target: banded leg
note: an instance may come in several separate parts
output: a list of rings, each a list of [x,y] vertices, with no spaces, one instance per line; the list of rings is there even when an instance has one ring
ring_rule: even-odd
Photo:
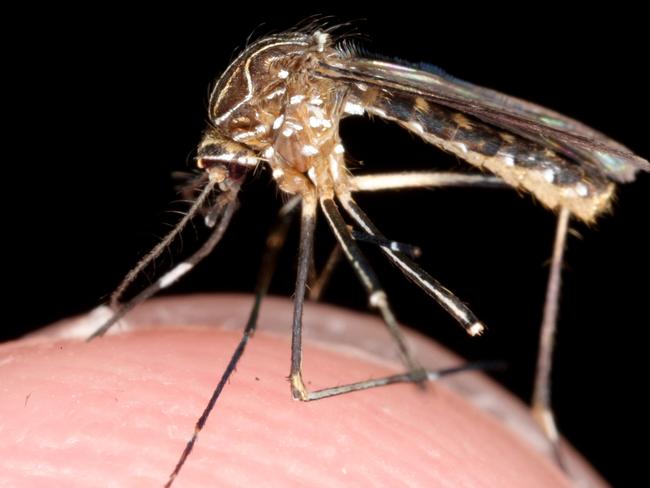
[[[566,467],[560,450],[559,437],[551,404],[551,377],[554,343],[559,307],[562,265],[570,217],[570,211],[566,208],[562,208],[559,213],[554,244],[553,253],[546,293],[540,336],[538,357],[532,405],[533,415],[552,444],[555,457],[559,465],[566,471]]]
[[[332,250],[321,272],[316,276],[310,276],[309,283],[309,300],[318,301],[320,298],[324,289],[328,283],[335,268],[341,258],[343,253],[340,245],[336,244]],[[366,242],[380,246],[386,246],[404,253],[413,258],[418,258],[421,254],[421,249],[416,246],[374,236],[361,231],[352,230],[351,235],[357,241]]]
[[[313,301],[318,301],[331,276],[343,253],[340,245],[336,244],[332,250],[322,270],[319,275],[312,277],[310,274],[309,299]],[[421,250],[419,247],[387,239],[374,236],[361,231],[352,230],[351,235],[356,241],[367,242],[380,246],[387,246],[394,250],[400,251],[414,258],[421,256]]]
[[[420,257],[422,253],[420,248],[417,246],[389,239],[366,233],[366,232],[355,230],[351,230],[351,236],[357,241],[370,243],[382,247],[387,247],[391,249],[405,254],[412,258]]]
[[[301,348],[302,328],[302,315],[308,269],[312,250],[316,210],[316,202],[315,195],[310,194],[307,199],[303,194],[303,202],[298,269],[294,299],[294,312],[291,371],[290,378],[293,398],[303,401],[312,401],[357,391],[398,383],[420,383],[425,380],[434,381],[450,374],[496,366],[491,363],[473,363],[438,371],[412,370],[406,373],[333,387],[326,388],[311,392],[305,386],[301,372],[302,352]],[[343,250],[348,256],[352,253],[351,248],[361,255],[356,247],[340,214],[331,199],[322,199],[321,206],[326,212]],[[355,260],[353,264],[357,270],[360,263]]]
[[[390,307],[385,292],[381,286],[378,278],[367,261],[353,238],[350,230],[331,198],[322,197],[320,201],[320,205],[331,228],[344,253],[367,292],[370,306],[378,310],[398,346],[403,360],[407,367],[412,371],[421,370],[421,366],[412,357],[406,343],[404,336]]]
[[[473,336],[481,334],[484,329],[483,325],[466,305],[452,293],[403,253],[394,251],[389,247],[381,245],[381,250],[401,269],[404,274],[433,298],[453,317],[457,320],[469,334]],[[367,233],[383,238],[383,236],[368,217],[358,206],[350,194],[341,192],[338,197],[350,217]]]
[[[470,175],[466,174],[449,172],[415,171],[411,172],[401,172],[351,176],[351,186],[353,192],[366,192],[405,189],[410,188],[436,188],[469,186],[483,188],[512,188],[501,179],[494,176],[478,174]],[[323,269],[318,277],[310,281],[309,299],[315,301],[319,300],[342,254],[341,248],[338,244],[332,251]],[[420,253],[418,248],[412,247],[404,248],[402,244],[391,241],[388,247],[392,246],[394,250],[399,250],[412,257],[418,257]],[[387,239],[381,239],[366,233],[365,236],[375,237],[373,243],[378,244]],[[360,239],[358,234],[353,236],[357,240],[371,240],[366,238]]]
[[[246,325],[240,340],[217,384],[204,410],[195,425],[194,432],[185,447],[178,461],[165,486],[171,486],[190,454],[201,432],[223,389],[234,372],[245,351],[248,341],[253,335],[257,327],[257,322],[262,301],[268,292],[271,280],[276,268],[278,254],[285,242],[295,210],[301,198],[297,196],[291,199],[281,208],[276,221],[269,233],[256,286],[254,302]]]
[[[204,244],[187,259],[177,265],[126,303],[121,305],[108,320],[89,337],[87,341],[103,335],[116,323],[134,308],[161,290],[170,286],[187,273],[204,258],[212,252],[223,236],[237,207],[238,188],[219,195],[215,208],[220,208],[221,217],[217,226]]]

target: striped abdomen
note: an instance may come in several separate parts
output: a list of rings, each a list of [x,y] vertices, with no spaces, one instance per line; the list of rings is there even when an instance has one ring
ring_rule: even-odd
[[[352,95],[348,104],[348,113],[359,113],[361,107],[368,113],[397,123],[432,144],[459,157],[480,168],[489,170],[514,187],[527,190],[537,197],[542,203],[552,209],[566,207],[579,218],[588,222],[593,220],[599,213],[608,210],[615,186],[604,175],[587,165],[581,165],[562,156],[541,144],[489,125],[475,118],[430,102],[420,97],[398,94],[389,94],[374,88],[364,90],[358,89]]]

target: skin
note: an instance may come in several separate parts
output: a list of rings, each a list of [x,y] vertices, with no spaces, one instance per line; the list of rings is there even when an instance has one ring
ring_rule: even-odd
[[[546,454],[547,446],[524,406],[479,373],[462,373],[421,389],[411,385],[395,385],[305,404],[291,399],[288,381],[290,301],[271,297],[263,305],[259,329],[225,389],[174,486],[422,486],[521,487],[574,486]],[[107,336],[87,344],[82,341],[107,313],[106,309],[60,323],[20,340],[0,345],[0,469],[3,486],[160,486],[165,483],[238,340],[253,298],[241,294],[154,299],[135,310]],[[311,303],[306,306],[304,378],[309,388],[318,388],[402,371],[387,334],[376,317]],[[409,332],[409,342],[426,367],[438,368],[463,364],[461,360],[426,339]],[[567,445],[569,464],[574,479],[593,486],[607,486]]]

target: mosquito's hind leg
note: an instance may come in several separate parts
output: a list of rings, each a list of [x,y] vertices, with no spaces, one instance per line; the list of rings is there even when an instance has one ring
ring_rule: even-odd
[[[383,173],[364,175],[354,175],[349,177],[350,191],[355,192],[365,192],[424,188],[464,187],[495,188],[513,188],[500,178],[495,176],[479,174],[469,174],[450,172],[428,171],[410,171],[406,172]]]
[[[407,367],[413,371],[420,370],[421,366],[411,355],[402,332],[390,307],[386,294],[377,277],[356,243],[349,228],[346,224],[337,208],[333,199],[324,197],[320,199],[321,208],[343,251],[361,282],[366,289],[371,307],[377,309],[380,313],[391,334],[397,343],[403,360]]]
[[[329,281],[336,267],[343,255],[343,250],[338,242],[333,248],[323,268],[319,274],[314,273],[312,277],[310,273],[309,284],[309,292],[308,294],[309,300],[316,301],[320,300],[321,296]],[[388,246],[395,250],[399,250],[413,257],[419,257],[422,251],[416,246],[411,245],[387,239],[380,239],[364,232],[354,230],[350,233],[356,241],[367,242],[380,246]]]
[[[494,176],[478,174],[469,174],[450,172],[415,171],[386,173],[350,176],[351,192],[368,192],[407,189],[415,189],[422,188],[427,189],[453,187],[495,188],[512,188],[500,178]],[[319,275],[310,278],[309,299],[315,301],[319,300],[335,268],[342,256],[341,246],[337,244],[333,249],[327,261]],[[411,249],[399,249],[412,257],[416,257],[420,254],[418,249],[411,245]],[[370,240],[366,237],[376,237],[366,233],[361,239],[357,230],[352,236],[357,240]],[[397,250],[394,242],[386,239],[381,239],[393,245],[393,250]],[[375,239],[374,244],[382,244]]]
[[[542,428],[552,445],[555,458],[561,468],[567,471],[560,445],[560,440],[551,403],[551,376],[555,334],[557,323],[561,285],[561,275],[564,251],[566,246],[566,238],[569,226],[570,212],[567,208],[562,208],[558,217],[552,259],[547,287],[540,335],[538,356],[532,404],[533,416]]]
[[[471,336],[483,333],[484,327],[474,314],[463,302],[403,253],[392,250],[389,246],[380,246],[380,248],[389,258],[405,275],[439,303],[447,312],[459,322]],[[380,238],[385,238],[378,229],[356,203],[349,192],[340,191],[336,194],[348,214],[365,232]]]

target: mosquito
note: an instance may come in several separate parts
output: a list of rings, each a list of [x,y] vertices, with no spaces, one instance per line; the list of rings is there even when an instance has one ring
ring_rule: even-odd
[[[389,61],[360,54],[350,43],[335,36],[335,27],[312,25],[268,36],[251,44],[233,61],[214,86],[209,101],[209,125],[199,145],[196,160],[202,175],[189,188],[196,193],[193,205],[172,231],[131,270],[109,300],[114,313],[90,338],[101,336],[130,310],[160,290],[171,285],[197,265],[221,240],[237,208],[237,196],[243,181],[259,164],[268,166],[280,191],[289,196],[268,239],[251,314],[240,342],[167,483],[171,485],[191,451],[226,382],[234,370],[256,328],[260,304],[267,291],[275,265],[276,254],[284,242],[292,215],[300,211],[299,253],[294,298],[290,374],[291,393],[295,400],[311,401],[400,382],[423,383],[464,368],[442,371],[425,371],[410,352],[379,280],[356,242],[372,241],[398,269],[449,313],[472,337],[482,333],[484,325],[460,299],[412,260],[416,249],[385,237],[354,200],[354,193],[441,186],[510,187],[530,193],[558,215],[556,232],[545,302],[532,407],[536,418],[558,453],[559,438],[550,404],[550,378],[565,242],[571,217],[589,223],[610,209],[616,183],[631,182],[638,171],[650,171],[650,164],[620,144],[585,125],[541,106],[456,79],[432,66]],[[339,246],[325,269],[331,269],[337,255],[344,254],[367,293],[369,306],[378,311],[396,343],[407,371],[403,374],[310,391],[302,377],[302,316],[312,261],[315,223],[320,208]],[[366,114],[398,124],[427,142],[454,155],[483,172],[474,175],[432,171],[353,175],[346,165],[345,149],[338,130],[341,119]],[[134,280],[159,255],[195,215],[202,214],[213,233],[199,249],[130,300],[121,304],[121,297]],[[322,279],[313,288],[322,290]]]

